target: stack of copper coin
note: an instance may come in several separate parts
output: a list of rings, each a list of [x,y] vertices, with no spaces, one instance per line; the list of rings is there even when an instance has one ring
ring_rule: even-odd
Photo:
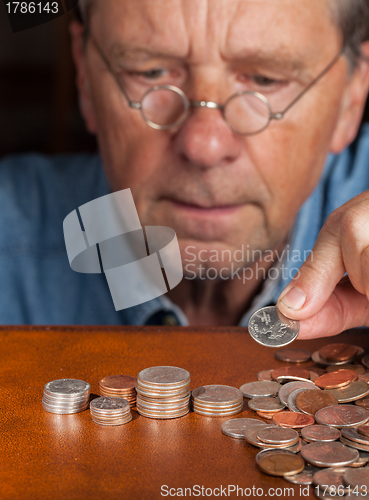
[[[132,415],[130,410],[130,406],[127,400],[120,398],[100,397],[91,401],[90,408],[91,417],[94,422],[103,425],[109,425],[111,426],[122,425],[132,420]]]
[[[203,415],[211,417],[221,417],[236,414],[242,411],[243,405],[243,395],[241,391],[233,387],[222,385],[208,385],[197,388],[192,392],[193,408],[194,412]]]
[[[186,370],[180,368],[168,366],[159,366],[145,369],[138,374],[136,390],[137,390],[137,396],[136,403],[137,411],[143,416],[156,419],[170,419],[185,416],[189,411],[190,392],[189,388],[190,382],[190,373]]]
[[[124,375],[113,375],[105,377],[99,381],[99,392],[101,396],[110,397],[115,397],[122,398],[126,399],[129,403],[130,407],[134,407],[136,403],[136,390],[135,388],[137,381],[136,377]]]
[[[49,412],[60,414],[71,414],[83,411],[88,407],[90,392],[90,385],[86,382],[74,379],[59,379],[46,384],[44,388],[42,403],[44,409]]]

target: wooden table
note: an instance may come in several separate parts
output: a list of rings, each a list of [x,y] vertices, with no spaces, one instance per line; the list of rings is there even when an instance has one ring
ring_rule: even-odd
[[[92,393],[97,394],[99,381],[103,376],[122,373],[136,376],[142,368],[159,365],[172,365],[185,368],[191,373],[191,389],[206,384],[224,384],[236,387],[256,379],[257,371],[285,365],[274,358],[275,349],[259,346],[243,328],[99,327],[1,327],[0,332],[1,357],[0,408],[0,498],[33,500],[55,499],[150,499],[165,498],[169,488],[227,488],[232,485],[243,489],[262,488],[264,497],[270,498],[269,488],[281,488],[273,497],[281,497],[282,488],[293,488],[289,498],[315,498],[311,489],[308,496],[300,494],[300,489],[281,479],[265,475],[258,470],[254,458],[258,450],[244,441],[230,438],[221,433],[221,424],[229,418],[209,418],[192,413],[182,418],[164,421],[145,418],[134,412],[133,421],[123,426],[111,427],[100,426],[92,421],[88,410],[75,415],[56,415],[44,411],[41,402],[45,382],[61,378],[76,378],[90,382]],[[296,341],[290,346],[306,348],[312,351],[327,343],[340,341],[359,345],[369,350],[369,337],[366,330],[343,333],[338,337],[308,341]],[[246,401],[244,411],[236,416],[258,418],[254,412],[248,410]],[[249,499],[258,496],[247,489]],[[237,498],[235,491],[228,497]]]

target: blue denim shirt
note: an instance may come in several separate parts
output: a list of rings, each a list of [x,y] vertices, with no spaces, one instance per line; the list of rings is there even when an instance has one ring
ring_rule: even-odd
[[[187,320],[182,311],[165,296],[122,311],[115,311],[104,274],[82,274],[72,271],[69,265],[63,235],[63,219],[73,210],[83,204],[109,193],[109,187],[98,155],[81,155],[48,157],[37,154],[29,154],[18,156],[7,156],[0,161],[0,324],[75,324],[134,325],[175,323],[186,326]],[[284,274],[278,279],[268,279],[239,324],[245,327],[252,312],[265,305],[276,303],[278,296],[301,265],[305,254],[312,249],[319,232],[327,217],[332,211],[350,199],[369,188],[369,124],[363,126],[355,142],[339,155],[329,155],[319,183],[311,195],[301,208],[292,231],[287,249],[293,257],[285,260]]]

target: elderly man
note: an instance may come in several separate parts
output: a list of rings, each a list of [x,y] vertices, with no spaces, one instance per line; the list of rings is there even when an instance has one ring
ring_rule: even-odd
[[[90,132],[97,135],[106,181],[98,157],[79,157],[51,160],[37,157],[8,160],[4,168],[8,177],[13,162],[20,162],[34,189],[30,208],[17,190],[23,212],[8,222],[12,249],[8,256],[13,271],[3,271],[11,295],[3,298],[0,310],[3,322],[139,324],[246,325],[252,311],[277,301],[282,313],[301,322],[301,337],[332,335],[352,326],[369,325],[369,194],[369,128],[358,131],[369,87],[369,0],[106,0],[80,0],[81,22],[72,22],[71,31],[82,115]],[[180,246],[185,276],[181,283],[166,296],[121,312],[114,311],[103,276],[78,275],[68,268],[66,256],[62,256],[61,221],[74,208],[101,195],[130,187],[142,225],[167,225],[176,231]],[[22,218],[32,225],[21,237],[19,223]],[[53,206],[51,215],[43,208]],[[49,185],[42,175],[51,177]]]

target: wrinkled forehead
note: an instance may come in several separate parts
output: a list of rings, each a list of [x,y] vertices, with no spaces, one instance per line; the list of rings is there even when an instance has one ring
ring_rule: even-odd
[[[244,47],[251,51],[270,46],[275,49],[286,50],[293,48],[304,52],[315,48],[320,53],[330,42],[339,44],[340,34],[333,21],[331,13],[331,0],[95,0],[91,21],[92,26],[107,42],[116,43],[120,42],[133,47],[137,45],[153,48],[158,52],[171,50],[175,56],[182,57],[203,58],[205,54],[220,53],[225,57],[232,56]]]

